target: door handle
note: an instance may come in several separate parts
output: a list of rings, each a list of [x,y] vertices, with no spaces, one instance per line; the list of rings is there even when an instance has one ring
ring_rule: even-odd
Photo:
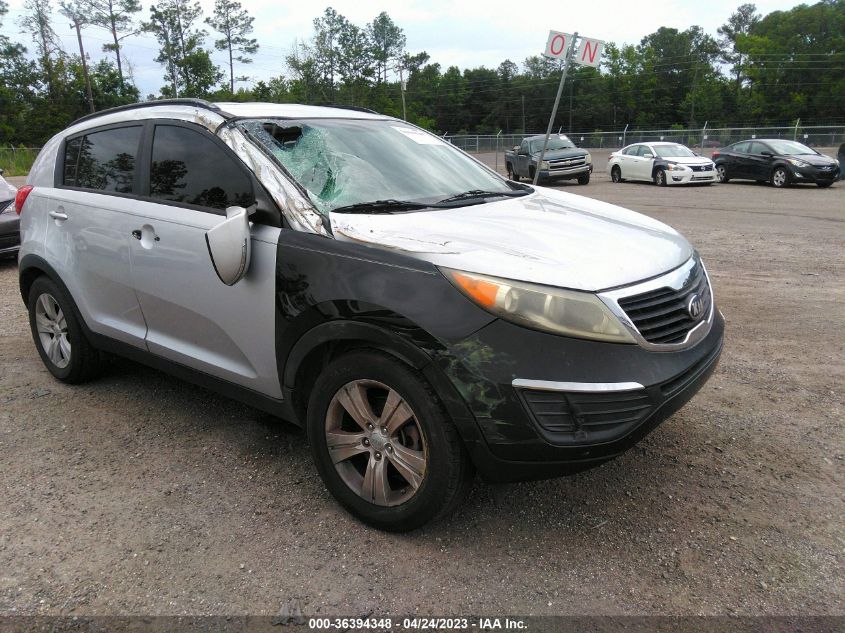
[[[141,229],[136,229],[131,232],[132,237],[133,237],[138,240],[141,240],[143,235]],[[154,235],[154,239],[155,243],[160,241],[160,237],[158,235]]]
[[[63,221],[68,219],[68,218],[67,214],[61,211],[50,211],[49,216],[54,219]]]

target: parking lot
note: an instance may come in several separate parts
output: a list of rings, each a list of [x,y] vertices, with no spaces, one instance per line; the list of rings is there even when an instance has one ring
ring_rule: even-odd
[[[43,366],[32,343],[13,261],[0,261],[0,607],[5,614],[272,614],[293,603],[307,615],[606,614],[841,614],[845,592],[845,254],[845,181],[825,190],[810,186],[780,190],[750,182],[679,189],[632,183],[612,184],[604,171],[607,154],[595,154],[596,171],[589,186],[561,183],[560,189],[626,206],[668,223],[686,235],[702,253],[727,322],[725,350],[717,373],[694,399],[628,454],[595,470],[564,479],[497,486],[479,484],[453,518],[410,534],[392,535],[366,528],[346,514],[325,490],[312,464],[304,432],[255,410],[128,361],[114,360],[103,379],[76,388],[56,382]]]

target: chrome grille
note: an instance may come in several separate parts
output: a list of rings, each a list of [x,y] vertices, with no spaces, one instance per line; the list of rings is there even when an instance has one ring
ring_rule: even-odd
[[[548,162],[551,170],[558,169],[566,169],[584,165],[586,161],[585,157],[577,157],[573,158],[559,159],[549,160]]]
[[[711,309],[712,298],[708,279],[700,262],[696,262],[690,271],[685,283],[678,289],[667,287],[660,288],[643,293],[618,299],[618,304],[647,342],[657,344],[675,344],[682,343],[690,331],[706,318]],[[692,294],[698,294],[702,302],[702,310],[698,318],[693,318],[689,313],[687,307]]]

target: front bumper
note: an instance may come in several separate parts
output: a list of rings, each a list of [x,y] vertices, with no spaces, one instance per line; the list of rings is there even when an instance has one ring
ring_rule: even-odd
[[[703,183],[709,183],[718,182],[718,176],[715,169],[710,171],[692,171],[688,170],[680,171],[666,171],[666,181],[668,185],[690,184]]]
[[[837,181],[841,171],[839,166],[829,170],[822,169],[814,166],[800,167],[790,166],[793,182],[825,183]]]
[[[592,163],[575,167],[558,169],[542,169],[540,172],[540,178],[545,179],[570,179],[575,178],[586,173],[592,173],[593,167]]]
[[[497,320],[449,350],[456,356],[445,370],[473,412],[485,445],[475,447],[472,457],[481,475],[489,481],[511,481],[554,477],[597,466],[625,452],[695,395],[715,369],[722,350],[724,320],[717,310],[709,333],[693,347],[673,352],[652,352],[640,346],[597,342],[546,334]],[[584,385],[599,385],[599,390],[584,391]],[[539,381],[542,389],[533,388],[530,381]],[[548,389],[553,383],[560,383],[560,389]]]

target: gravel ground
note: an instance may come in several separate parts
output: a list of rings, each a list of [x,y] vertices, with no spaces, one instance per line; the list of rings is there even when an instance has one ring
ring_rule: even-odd
[[[0,614],[274,614],[293,601],[306,615],[497,614],[843,614],[845,534],[845,434],[843,430],[845,320],[845,182],[825,191],[811,186],[781,191],[751,183],[684,189],[610,183],[604,172],[607,156],[596,156],[597,170],[590,185],[564,184],[559,188],[627,206],[674,225],[696,244],[709,267],[719,304],[727,319],[727,341],[719,370],[695,398],[632,451],[603,467],[566,479],[501,486],[478,485],[453,518],[408,535],[388,535],[364,527],[339,508],[317,478],[302,431],[252,409],[127,361],[114,361],[106,377],[86,386],[70,387],[54,381],[41,364],[31,340],[13,262],[0,262]]]

